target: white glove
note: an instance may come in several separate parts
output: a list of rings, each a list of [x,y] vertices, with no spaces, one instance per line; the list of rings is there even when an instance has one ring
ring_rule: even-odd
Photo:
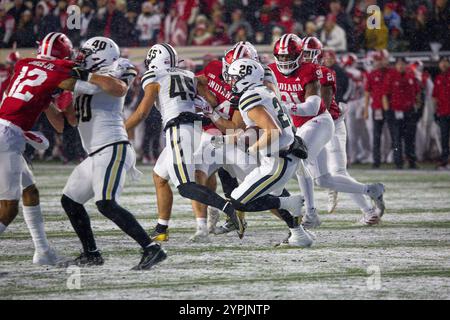
[[[206,115],[212,114],[214,110],[210,104],[202,97],[198,95],[197,95],[194,100],[194,104],[196,108],[200,109]]]
[[[294,103],[290,103],[284,102],[284,104],[286,108],[290,114],[296,114],[298,110],[297,106],[298,105]]]
[[[37,150],[44,150],[48,149],[49,145],[49,142],[45,136],[40,132],[29,131],[25,131],[24,134],[27,143]]]

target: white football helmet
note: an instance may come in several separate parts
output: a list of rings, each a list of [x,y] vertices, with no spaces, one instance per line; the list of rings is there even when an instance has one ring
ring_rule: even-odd
[[[227,81],[231,86],[234,93],[240,94],[249,89],[250,87],[258,85],[263,84],[264,78],[264,69],[259,62],[249,58],[243,58],[235,61],[229,66],[228,71],[228,77]]]
[[[148,52],[147,56],[145,60],[145,65],[148,70],[154,70],[152,69],[162,70],[170,68],[177,67],[178,65],[178,55],[174,48],[170,45],[166,43],[157,44],[152,46]]]
[[[112,65],[115,61],[119,59],[120,55],[120,50],[117,44],[112,40],[108,38],[104,37],[93,37],[86,41],[80,49],[80,54],[76,60],[85,68],[91,71],[95,71],[101,68],[106,67]]]

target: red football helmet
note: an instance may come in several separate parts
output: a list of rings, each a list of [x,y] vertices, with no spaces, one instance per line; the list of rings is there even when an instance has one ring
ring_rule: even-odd
[[[51,60],[56,59],[71,59],[73,51],[73,46],[70,40],[65,34],[56,32],[51,32],[44,37],[39,44],[38,53],[37,57],[43,59],[47,59]]]
[[[239,42],[232,48],[225,52],[225,54],[223,58],[222,59],[222,75],[225,80],[227,80],[228,76],[228,69],[231,64],[236,60],[242,58],[247,58],[254,59],[254,55],[253,53],[249,48],[246,43],[242,42]]]
[[[300,61],[302,53],[302,41],[297,35],[293,34],[284,34],[275,44],[273,54],[275,58],[276,64],[278,69],[282,74],[287,75],[291,74],[294,71],[300,66]]]
[[[341,62],[342,66],[346,67],[350,67],[355,65],[357,63],[358,59],[358,57],[353,53],[349,53],[344,55],[341,57]]]
[[[303,41],[302,58],[302,62],[308,62],[318,64],[321,62],[323,45],[322,44],[316,37],[306,37]]]
[[[15,64],[20,58],[20,53],[17,51],[13,51],[7,56],[6,61],[9,64]]]

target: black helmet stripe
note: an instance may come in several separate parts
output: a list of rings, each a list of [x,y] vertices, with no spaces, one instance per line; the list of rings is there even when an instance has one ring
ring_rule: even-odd
[[[174,51],[170,46],[165,43],[161,43],[162,46],[169,52],[171,63],[171,67],[175,67],[176,65],[176,56]]]

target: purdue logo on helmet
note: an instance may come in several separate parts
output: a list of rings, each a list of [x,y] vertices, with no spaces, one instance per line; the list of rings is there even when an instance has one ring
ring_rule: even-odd
[[[86,41],[82,47],[81,46],[80,52],[77,58],[77,62],[80,63],[83,67],[92,71],[95,71],[103,67],[112,65],[115,61],[119,59],[120,55],[120,50],[117,44],[112,40],[108,38],[104,37],[93,37]]]
[[[37,53],[37,57],[40,59],[45,59],[49,60],[58,59],[70,59],[72,56],[73,48],[72,43],[68,37],[65,34],[57,32],[52,32],[48,34],[40,41]]]
[[[233,92],[238,94],[242,93],[247,90],[252,86],[262,84],[264,80],[264,68],[256,61],[249,58],[244,58],[236,60],[232,63],[228,69],[228,76],[227,81],[231,86]]]
[[[160,43],[162,44],[157,44],[151,47],[147,54],[147,56],[144,62],[147,69],[150,70],[156,69],[159,70],[167,69],[176,67],[178,64],[178,55],[174,48],[170,45],[166,43]]]
[[[293,34],[285,34],[274,44],[274,50],[273,54],[275,58],[277,67],[280,72],[285,75],[289,75],[294,71],[300,66],[300,60],[302,52],[302,41],[297,35]]]

